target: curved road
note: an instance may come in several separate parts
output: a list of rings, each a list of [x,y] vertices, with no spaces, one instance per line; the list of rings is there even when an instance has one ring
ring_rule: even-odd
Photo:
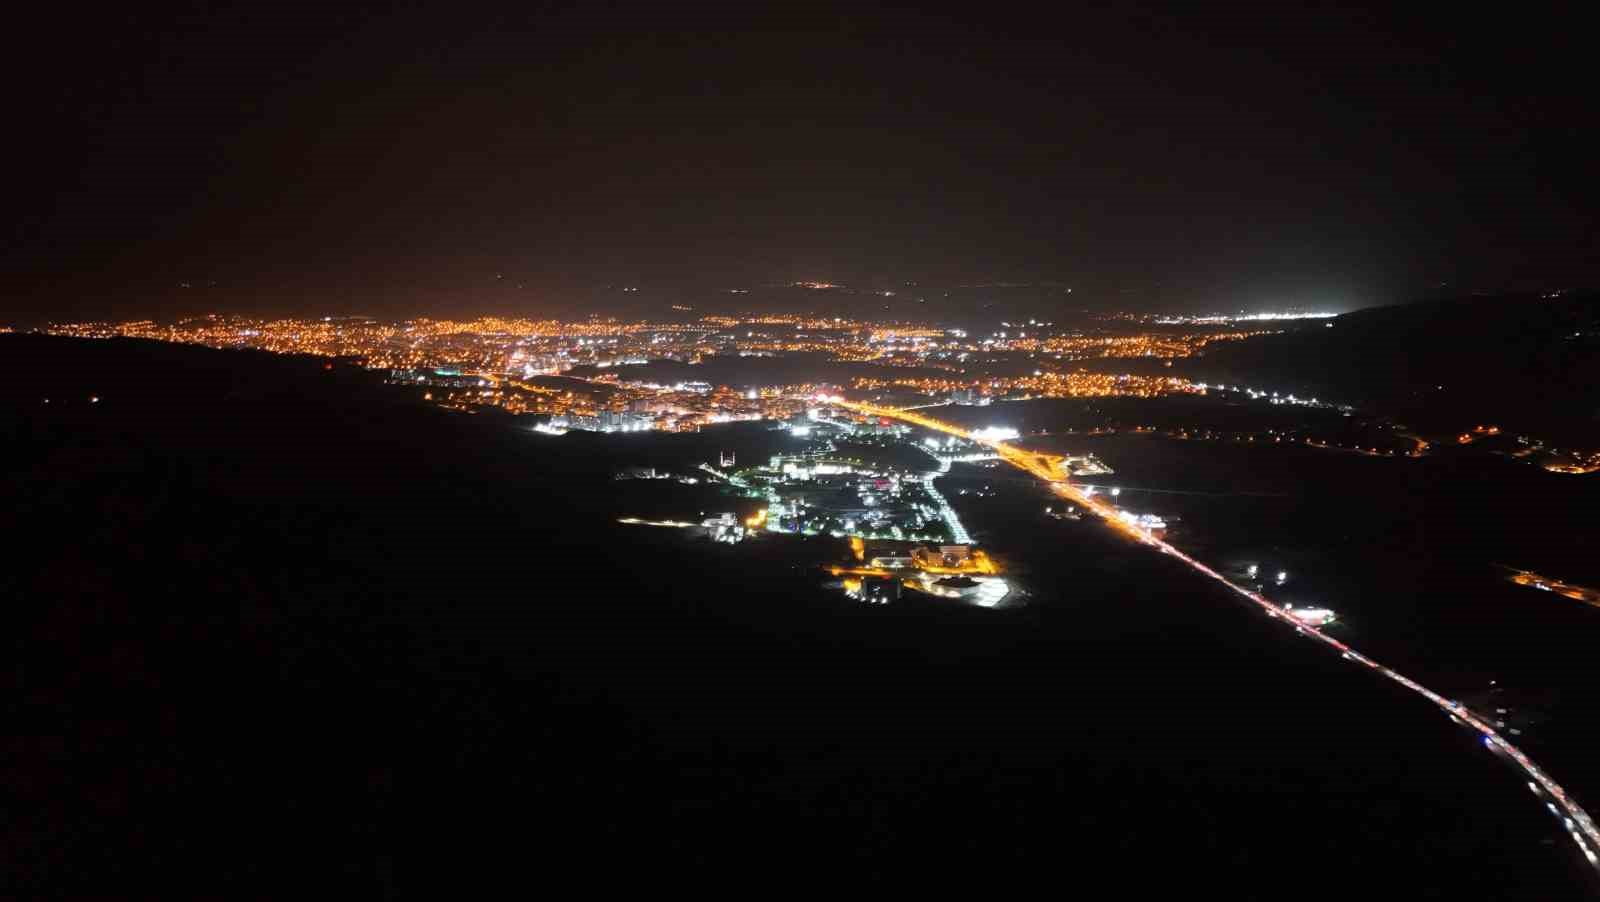
[[[1261,594],[1238,585],[1145,530],[1119,518],[1112,506],[1087,494],[1067,481],[1060,467],[1063,457],[1031,451],[976,436],[957,426],[908,410],[847,401],[839,397],[823,397],[819,400],[866,415],[891,418],[972,441],[991,447],[1001,458],[1047,483],[1055,494],[1087,508],[1124,535],[1183,561],[1191,568],[1219,582],[1301,633],[1341,653],[1343,658],[1378,673],[1432,702],[1455,721],[1479,732],[1485,746],[1519,767],[1530,779],[1529,787],[1544,798],[1547,807],[1562,823],[1591,866],[1600,869],[1600,831],[1586,811],[1559,785],[1513,744],[1507,741],[1488,723],[1469,712],[1465,707],[1364,656],[1314,626],[1292,622],[1279,606]]]

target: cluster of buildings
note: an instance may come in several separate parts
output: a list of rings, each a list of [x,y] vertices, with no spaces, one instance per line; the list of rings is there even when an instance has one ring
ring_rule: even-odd
[[[1103,318],[1123,325],[1066,330],[1049,321],[1003,322],[983,332],[918,323],[877,323],[808,314],[705,316],[689,321],[637,320],[596,317],[576,321],[498,317],[385,321],[359,316],[270,319],[210,314],[162,324],[152,320],[55,324],[45,332],[88,338],[127,337],[341,359],[384,372],[394,383],[418,387],[428,402],[467,412],[497,409],[541,418],[538,429],[558,433],[574,429],[606,432],[693,431],[714,423],[759,419],[782,420],[800,413],[823,381],[736,388],[692,380],[665,386],[629,376],[634,365],[661,360],[696,364],[710,357],[814,355],[827,363],[869,364],[882,372],[852,377],[851,387],[965,405],[1034,398],[1157,397],[1172,395],[1223,395],[1280,405],[1352,410],[1346,406],[1245,385],[1217,385],[1146,374],[1090,372],[1077,364],[1090,359],[1154,358],[1165,361],[1200,354],[1215,344],[1265,334],[1272,321],[1331,317],[1331,313],[1294,312],[1194,317],[1118,315]],[[1562,474],[1600,473],[1600,450],[1557,448],[1524,436],[1513,456]],[[1427,442],[1338,445],[1306,436],[1305,444],[1390,456],[1423,456]],[[1239,434],[1238,441],[1301,441],[1297,436]],[[1183,429],[1170,433],[1179,438],[1231,438]]]
[[[922,541],[950,540],[952,532],[941,502],[927,488],[928,473],[896,471],[867,463],[861,459],[823,451],[772,457],[766,465],[741,472],[743,479],[768,496],[767,529],[778,532]]]
[[[562,414],[551,417],[543,426],[542,431],[552,432],[565,431],[573,429],[607,433],[648,431],[655,427],[654,418],[624,411],[608,410],[599,410],[595,415]]]
[[[861,379],[858,388],[898,387],[977,404],[1000,397],[1148,394],[1189,390],[1177,381],[1108,377],[1060,371],[1061,362],[1097,357],[1188,356],[1212,342],[1246,337],[1249,333],[1200,330],[1190,334],[1165,331],[1094,335],[1061,330],[1046,322],[1007,323],[984,337],[922,323],[877,323],[797,314],[785,315],[707,316],[688,322],[632,321],[595,317],[579,321],[496,317],[455,320],[420,318],[389,323],[368,317],[260,318],[212,315],[165,323],[146,320],[57,324],[47,332],[98,339],[118,336],[339,358],[387,372],[394,382],[425,388],[427,401],[469,412],[498,406],[515,414],[538,414],[566,420],[545,423],[546,430],[595,429],[600,431],[693,430],[711,422],[792,416],[796,407],[775,401],[807,394],[810,385],[770,385],[754,394],[706,384],[665,386],[627,377],[630,366],[664,360],[695,364],[710,356],[777,356],[811,354],[830,361],[941,371],[946,377]],[[1034,380],[987,378],[990,364],[1011,365],[1019,355],[1038,359]],[[586,376],[553,385],[543,380],[582,368]],[[621,419],[605,416],[607,410],[632,415]]]
[[[907,391],[965,406],[983,406],[998,400],[1026,400],[1036,398],[1113,397],[1132,397],[1149,398],[1173,395],[1205,395],[1205,387],[1182,378],[1088,372],[1084,370],[1039,369],[1029,375],[1005,377],[929,376],[881,376],[859,377],[852,382],[852,387],[862,390],[892,390]]]
[[[867,546],[853,539],[851,544],[858,566],[834,568],[834,574],[842,576],[841,587],[847,596],[866,603],[883,604],[901,598],[902,589],[908,588],[935,597],[964,601],[986,607],[994,607],[1010,593],[1010,585],[998,575],[998,569],[985,553],[970,544]]]
[[[916,457],[932,456],[924,470],[871,461],[872,449],[897,446],[901,452],[918,447],[905,424],[836,413],[826,408],[812,408],[804,419],[792,420],[788,428],[814,434],[815,446],[801,453],[774,455],[762,465],[737,471],[737,482],[750,493],[766,497],[766,507],[743,525],[749,530],[846,538],[851,552],[850,565],[832,568],[846,596],[868,604],[886,604],[900,598],[904,589],[985,606],[996,606],[1011,590],[988,555],[976,547],[955,513],[933,484],[948,469],[950,458],[972,451],[972,443],[949,438],[916,452]]]
[[[907,426],[815,407],[785,423],[791,431],[803,431],[813,439],[806,451],[774,455],[758,465],[739,468],[734,454],[725,452],[699,468],[712,480],[739,494],[764,501],[764,506],[743,519],[728,511],[695,522],[623,520],[627,524],[688,527],[714,541],[735,544],[758,534],[829,536],[846,540],[851,556],[846,565],[831,568],[847,596],[869,604],[884,604],[899,599],[904,589],[985,606],[995,606],[1011,591],[992,560],[975,545],[954,511],[932,485],[949,467],[949,458],[970,452],[976,446],[963,440],[946,439],[927,449],[916,443]],[[639,467],[618,474],[619,479],[670,478],[652,469]],[[874,456],[887,450],[901,456],[902,464],[888,463]],[[922,467],[905,463],[921,459]]]

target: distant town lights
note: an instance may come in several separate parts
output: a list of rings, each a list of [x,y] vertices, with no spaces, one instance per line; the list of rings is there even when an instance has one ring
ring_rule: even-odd
[[[1179,315],[1157,317],[1154,322],[1165,325],[1180,324],[1197,324],[1315,319],[1331,319],[1340,315],[1332,312],[1265,312],[1251,314]]]

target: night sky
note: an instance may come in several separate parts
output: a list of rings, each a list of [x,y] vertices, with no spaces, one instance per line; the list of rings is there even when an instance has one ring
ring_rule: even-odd
[[[1482,14],[1363,12],[1345,4],[1214,5],[1198,13],[1057,8],[1048,15],[978,3],[944,14],[808,4],[450,4],[129,4],[110,12],[57,4],[12,21],[10,150],[4,304],[16,317],[169,315],[207,310],[461,314],[491,310],[534,313],[605,301],[609,286],[638,285],[661,297],[802,278],[881,286],[1047,280],[1078,287],[1082,303],[1197,309],[1356,306],[1428,295],[1597,283],[1592,72],[1576,9],[1497,6]]]

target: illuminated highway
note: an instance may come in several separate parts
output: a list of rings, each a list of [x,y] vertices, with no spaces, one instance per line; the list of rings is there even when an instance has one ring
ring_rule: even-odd
[[[1518,570],[1509,578],[1514,583],[1550,592],[1596,607],[1600,607],[1600,590],[1566,583],[1560,580],[1540,575],[1531,571]]]
[[[1060,465],[1064,457],[1031,451],[991,439],[986,439],[960,427],[911,411],[847,401],[836,396],[819,399],[864,415],[890,418],[987,445],[1006,461],[1046,482],[1054,493],[1088,509],[1114,529],[1132,539],[1178,559],[1196,571],[1219,582],[1306,637],[1312,638],[1339,652],[1343,658],[1379,674],[1429,700],[1453,720],[1478,732],[1485,747],[1514,763],[1531,778],[1530,788],[1545,799],[1547,807],[1558,817],[1591,866],[1600,867],[1600,832],[1587,812],[1516,746],[1507,741],[1489,724],[1461,705],[1366,657],[1312,625],[1293,621],[1280,606],[1261,594],[1235,584],[1216,571],[1141,528],[1119,517],[1113,506],[1069,483]]]
[[[941,469],[926,474],[924,480],[924,490],[937,503],[941,515],[948,528],[952,542],[960,544],[972,544],[973,540],[956,513],[943,496],[936,488],[934,483],[938,476],[948,473],[951,465],[947,457],[938,458]]]

